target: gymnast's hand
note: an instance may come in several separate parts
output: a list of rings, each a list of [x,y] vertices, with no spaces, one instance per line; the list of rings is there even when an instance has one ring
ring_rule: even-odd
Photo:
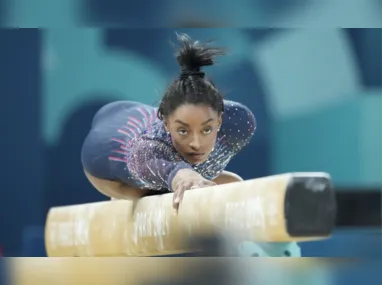
[[[172,184],[172,188],[174,192],[173,199],[173,206],[176,213],[178,212],[180,203],[181,203],[185,192],[187,190],[200,188],[212,186],[216,185],[216,183],[206,179],[201,175],[193,170],[187,169],[180,169],[177,173],[173,179]]]

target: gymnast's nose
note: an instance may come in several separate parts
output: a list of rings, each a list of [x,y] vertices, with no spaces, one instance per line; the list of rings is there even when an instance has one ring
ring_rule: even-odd
[[[193,136],[193,137],[189,145],[193,151],[199,151],[201,147],[201,141],[199,137],[197,136]]]

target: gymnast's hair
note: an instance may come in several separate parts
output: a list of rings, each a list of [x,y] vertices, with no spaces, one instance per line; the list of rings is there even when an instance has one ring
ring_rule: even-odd
[[[187,34],[176,34],[181,46],[177,51],[176,58],[181,69],[180,76],[172,82],[163,96],[157,114],[158,118],[162,120],[168,116],[180,106],[184,104],[188,104],[205,105],[209,106],[219,113],[224,111],[223,97],[217,89],[212,81],[205,77],[205,73],[200,70],[204,66],[210,66],[214,64],[214,57],[225,54],[224,48],[212,47],[207,43],[202,44],[198,41],[193,41]]]

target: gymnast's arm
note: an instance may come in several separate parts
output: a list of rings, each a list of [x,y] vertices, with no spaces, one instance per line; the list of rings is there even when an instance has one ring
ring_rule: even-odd
[[[184,169],[190,170],[195,173],[190,165],[179,159],[171,148],[162,142],[149,139],[141,139],[135,140],[128,150],[130,154],[126,157],[121,156],[120,159],[126,159],[126,162],[118,161],[110,161],[104,157],[109,156],[112,152],[114,157],[120,154],[115,151],[111,143],[105,146],[101,145],[97,150],[98,154],[94,152],[95,147],[93,145],[94,138],[88,136],[83,146],[82,153],[82,160],[85,174],[91,184],[101,193],[111,198],[118,199],[137,199],[143,197],[149,193],[153,194],[159,190],[162,192],[167,190],[172,191],[172,181],[175,176],[181,177],[175,180],[178,181],[185,175],[177,175],[179,170]]]
[[[185,180],[198,180],[204,179],[200,174],[195,171],[190,164],[181,159],[178,153],[170,146],[162,142],[155,139],[144,139],[134,141],[131,149],[130,159],[128,159],[127,166],[133,177],[146,189],[158,190],[159,189],[166,189],[173,192],[176,191],[176,185],[183,182]]]
[[[230,152],[236,155],[238,153],[250,142],[256,130],[257,124],[256,120],[253,114],[249,108],[242,104],[234,101],[224,100],[224,107],[223,122],[220,130],[224,135],[224,140],[230,150]]]
[[[201,187],[212,182],[208,181],[195,171],[188,163],[184,162],[172,148],[159,140],[146,138],[140,138],[133,141],[129,148],[129,154],[125,157],[116,149],[120,144],[105,143],[99,144],[99,132],[91,132],[85,140],[82,150],[82,163],[84,167],[85,174],[91,184],[100,192],[109,197],[117,199],[135,199],[143,197],[149,193],[152,194],[169,191],[173,191],[197,185]],[[120,161],[110,161],[107,157],[112,154],[114,156],[121,155]]]
[[[200,174],[194,170],[190,164],[182,160],[177,152],[173,148],[162,142],[154,139],[143,139],[145,140],[135,141],[135,146],[132,147],[132,151],[131,160],[127,163],[129,170],[139,181],[145,185],[145,188],[158,189],[162,189],[164,188],[174,192],[173,199],[173,206],[176,212],[177,211],[182,200],[185,191],[190,189],[206,187],[216,185],[214,182],[206,179]]]
[[[236,154],[240,152],[250,141],[253,136],[256,129],[256,121],[254,116],[250,109],[240,103],[227,100],[224,100],[224,107],[225,111],[223,119],[223,123],[221,128],[221,132],[224,133],[224,137],[226,144],[232,153]],[[217,184],[223,184],[236,182],[244,180],[240,176],[234,173],[227,171],[223,171],[221,174],[212,180],[214,182]]]

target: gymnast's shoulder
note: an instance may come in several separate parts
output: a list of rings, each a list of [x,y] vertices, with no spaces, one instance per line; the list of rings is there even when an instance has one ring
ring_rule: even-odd
[[[239,133],[243,131],[251,137],[256,130],[257,124],[254,113],[245,105],[239,102],[228,100],[224,100],[224,106],[223,123],[222,128],[226,131],[232,132],[234,130]]]

